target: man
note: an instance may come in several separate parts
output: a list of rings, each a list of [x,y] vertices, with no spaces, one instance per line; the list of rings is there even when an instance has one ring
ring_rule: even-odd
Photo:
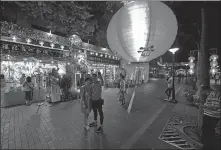
[[[92,89],[92,107],[94,115],[94,122],[90,123],[89,126],[92,127],[96,127],[98,128],[97,129],[97,132],[101,132],[103,129],[103,119],[104,119],[102,107],[103,103],[102,98],[101,100],[102,88],[100,82],[98,81],[97,74],[92,74],[92,87],[91,85]],[[100,120],[100,125],[97,127],[97,121],[97,118],[99,112]]]
[[[204,111],[203,121],[202,130],[202,141],[204,145],[203,148],[203,150],[212,149],[216,149],[214,141],[215,141],[215,129],[217,124],[220,119],[220,106],[221,102],[220,95],[220,86],[215,84],[214,89],[210,90],[209,95],[206,100],[205,104],[203,105]],[[201,87],[204,88],[209,89],[209,87]]]
[[[173,89],[171,88],[173,88],[172,85],[173,79],[171,75],[169,75],[167,79],[168,88],[165,90],[165,93],[167,96],[169,98],[164,100],[170,100],[171,93]]]

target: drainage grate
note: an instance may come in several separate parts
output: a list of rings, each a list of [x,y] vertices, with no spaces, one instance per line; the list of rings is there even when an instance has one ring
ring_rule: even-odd
[[[159,139],[178,148],[181,149],[186,150],[190,150],[197,149],[196,147],[189,142],[184,139],[181,137],[179,132],[178,132],[176,127],[180,125],[192,125],[196,123],[193,119],[190,119],[178,116],[172,116],[168,121],[161,134],[159,137]]]

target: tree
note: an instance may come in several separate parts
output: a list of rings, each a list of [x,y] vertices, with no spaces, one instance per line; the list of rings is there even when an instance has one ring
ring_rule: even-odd
[[[199,85],[210,86],[209,69],[209,57],[208,44],[207,27],[207,11],[205,1],[201,10],[202,26],[201,35],[200,46],[199,53],[198,62],[199,70],[198,68],[199,80]],[[204,91],[201,87],[199,90],[200,102],[200,104],[198,112],[197,132],[199,136],[200,134],[201,136],[203,117],[203,105],[205,101],[206,98],[204,94]]]

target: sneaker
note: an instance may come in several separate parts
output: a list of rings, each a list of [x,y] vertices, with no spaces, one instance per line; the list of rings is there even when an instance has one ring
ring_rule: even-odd
[[[98,133],[102,132],[103,130],[102,126],[99,126],[96,131]]]
[[[96,127],[97,126],[97,122],[93,122],[89,124],[89,127]]]

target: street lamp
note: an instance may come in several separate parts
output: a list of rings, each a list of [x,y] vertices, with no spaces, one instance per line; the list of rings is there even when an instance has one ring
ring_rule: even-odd
[[[174,65],[175,61],[175,52],[179,50],[179,48],[173,48],[168,50],[173,54],[173,73],[172,71],[173,75],[172,73],[173,78],[172,87],[172,97],[171,101],[173,102],[177,102],[175,99],[175,83],[174,85],[175,79],[174,80],[175,74],[175,69]]]
[[[185,69],[186,73],[186,79],[185,83],[187,84],[187,68],[188,64],[186,62],[185,67],[186,65],[186,71]]]

